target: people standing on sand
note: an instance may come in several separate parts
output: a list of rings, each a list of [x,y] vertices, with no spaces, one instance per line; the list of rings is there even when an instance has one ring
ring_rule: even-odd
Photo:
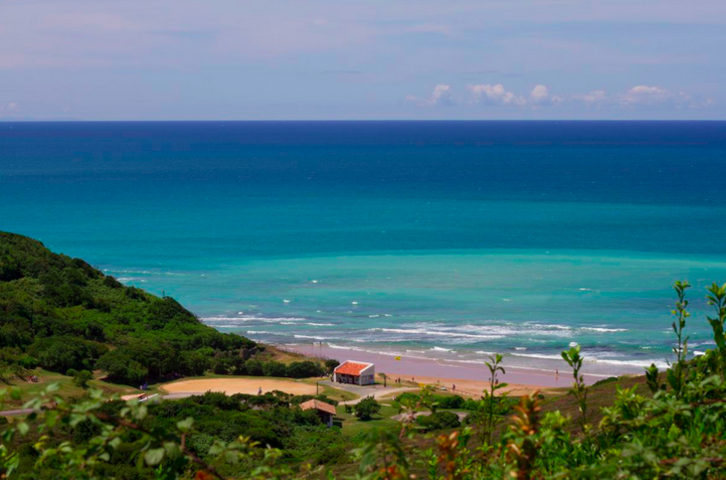
[[[258,389],[258,395],[262,395],[262,390],[261,385]]]
[[[555,373],[556,381],[557,382],[558,382],[559,376],[559,372],[557,368]]]
[[[456,389],[456,385],[454,384],[452,384],[452,391],[455,391]]]

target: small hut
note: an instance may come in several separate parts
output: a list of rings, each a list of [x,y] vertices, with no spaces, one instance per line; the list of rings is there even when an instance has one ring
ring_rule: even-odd
[[[315,410],[323,423],[329,427],[333,427],[333,420],[336,414],[336,410],[335,406],[319,400],[312,399],[300,404],[300,408],[303,410]]]

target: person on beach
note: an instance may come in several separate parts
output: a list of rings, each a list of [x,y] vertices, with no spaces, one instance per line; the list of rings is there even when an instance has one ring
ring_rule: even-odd
[[[262,395],[262,390],[261,385],[258,389],[258,395]]]
[[[452,384],[452,391],[455,391],[456,389],[456,385],[454,384]]]
[[[559,372],[557,368],[555,373],[556,381],[557,382],[558,382],[559,376]]]

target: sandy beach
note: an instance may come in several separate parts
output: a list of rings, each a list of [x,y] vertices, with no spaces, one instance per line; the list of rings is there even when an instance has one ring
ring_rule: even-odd
[[[294,346],[283,346],[282,349],[310,356],[335,359],[341,361],[350,360],[374,363],[376,367],[376,373],[385,373],[394,378],[400,378],[418,383],[439,383],[449,388],[455,383],[458,390],[480,392],[488,386],[489,372],[486,365],[452,361],[415,358],[402,356],[400,361],[393,356],[380,353],[334,348],[325,345],[299,344]],[[500,382],[507,382],[513,391],[525,392],[534,389],[545,389],[569,387],[573,380],[571,371],[552,371],[511,367],[505,366],[506,373],[499,378]],[[608,376],[587,374],[583,376],[587,384],[592,384]]]

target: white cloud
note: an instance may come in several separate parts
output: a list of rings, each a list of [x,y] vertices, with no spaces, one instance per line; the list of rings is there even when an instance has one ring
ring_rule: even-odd
[[[10,103],[0,104],[0,114],[6,113],[9,114],[14,112],[18,110],[19,104],[16,102],[8,102]]]
[[[665,103],[669,103],[680,98],[668,90],[657,86],[652,86],[640,85],[632,88],[620,96],[621,103],[625,105],[656,105]]]
[[[551,95],[548,88],[545,85],[537,84],[530,93],[530,101],[535,105],[540,105],[544,106],[549,105],[555,105],[560,103],[564,100],[562,97],[555,95]]]
[[[579,94],[573,95],[573,99],[583,102],[588,105],[598,105],[603,103],[608,100],[607,94],[605,90],[593,90],[586,94]]]
[[[524,97],[518,96],[511,92],[506,90],[502,84],[498,84],[494,85],[490,84],[481,84],[477,85],[468,85],[467,89],[473,96],[473,101],[476,103],[483,103],[493,105],[511,105],[522,106],[528,102]]]
[[[406,98],[407,101],[413,102],[420,106],[452,105],[455,103],[453,99],[452,91],[450,85],[444,84],[437,84],[435,87],[431,95],[427,98],[422,99],[409,94]]]
[[[695,99],[688,93],[683,91],[673,92],[665,88],[657,86],[638,85],[632,88],[618,97],[619,105],[626,107],[667,107],[679,109],[684,108],[699,108],[712,106],[713,102],[712,99],[701,100]]]

